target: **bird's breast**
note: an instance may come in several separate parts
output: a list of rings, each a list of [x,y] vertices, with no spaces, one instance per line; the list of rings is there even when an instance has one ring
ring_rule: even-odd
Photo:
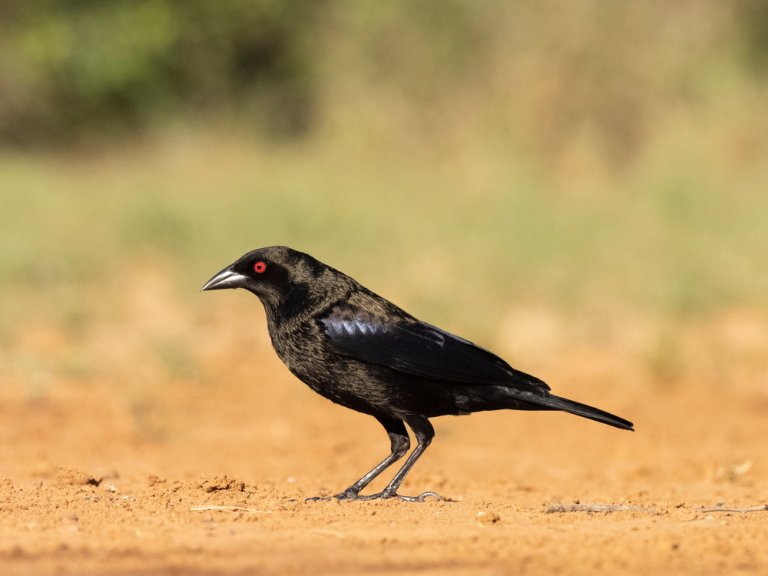
[[[278,356],[292,373],[316,392],[340,404],[347,405],[360,394],[359,386],[365,375],[359,373],[359,367],[354,366],[346,359],[333,353],[326,344],[326,339],[318,327],[310,323],[297,323],[292,326],[270,326],[270,336],[275,350]]]

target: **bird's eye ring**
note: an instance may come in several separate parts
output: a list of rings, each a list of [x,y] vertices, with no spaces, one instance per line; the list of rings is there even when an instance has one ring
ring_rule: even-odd
[[[254,263],[253,268],[254,272],[258,274],[261,274],[265,272],[267,268],[267,264],[263,261],[256,261],[258,262]]]

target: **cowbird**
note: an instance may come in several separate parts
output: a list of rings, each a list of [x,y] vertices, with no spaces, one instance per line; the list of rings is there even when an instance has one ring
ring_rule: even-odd
[[[340,500],[399,498],[410,501],[422,501],[428,497],[442,498],[434,492],[425,492],[416,497],[401,496],[397,492],[408,472],[432,441],[435,432],[428,418],[502,409],[563,411],[622,429],[633,430],[631,422],[596,408],[551,394],[549,385],[538,378],[513,368],[501,358],[469,341],[417,319],[389,301],[366,288],[352,278],[306,254],[282,245],[252,250],[213,276],[201,290],[244,288],[259,297],[265,309],[269,334],[276,353],[292,373],[316,392],[336,403],[376,418],[387,431],[391,444],[391,453],[357,481],[334,497]],[[412,429],[418,444],[382,492],[361,496],[361,491],[375,478],[409,451],[410,442],[405,423]]]

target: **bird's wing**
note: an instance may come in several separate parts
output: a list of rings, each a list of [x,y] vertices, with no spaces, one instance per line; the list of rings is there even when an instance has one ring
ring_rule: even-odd
[[[407,319],[392,319],[349,306],[338,306],[320,320],[334,353],[366,363],[388,367],[395,370],[431,379],[471,385],[497,384],[540,392],[549,388],[544,382],[535,377],[514,369],[503,360],[492,353],[468,341],[426,323]]]

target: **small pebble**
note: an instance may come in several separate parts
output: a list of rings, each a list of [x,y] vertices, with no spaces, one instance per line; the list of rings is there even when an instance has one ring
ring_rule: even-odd
[[[477,513],[476,517],[479,522],[484,525],[496,524],[501,520],[500,516],[494,512],[489,512],[481,511]]]

